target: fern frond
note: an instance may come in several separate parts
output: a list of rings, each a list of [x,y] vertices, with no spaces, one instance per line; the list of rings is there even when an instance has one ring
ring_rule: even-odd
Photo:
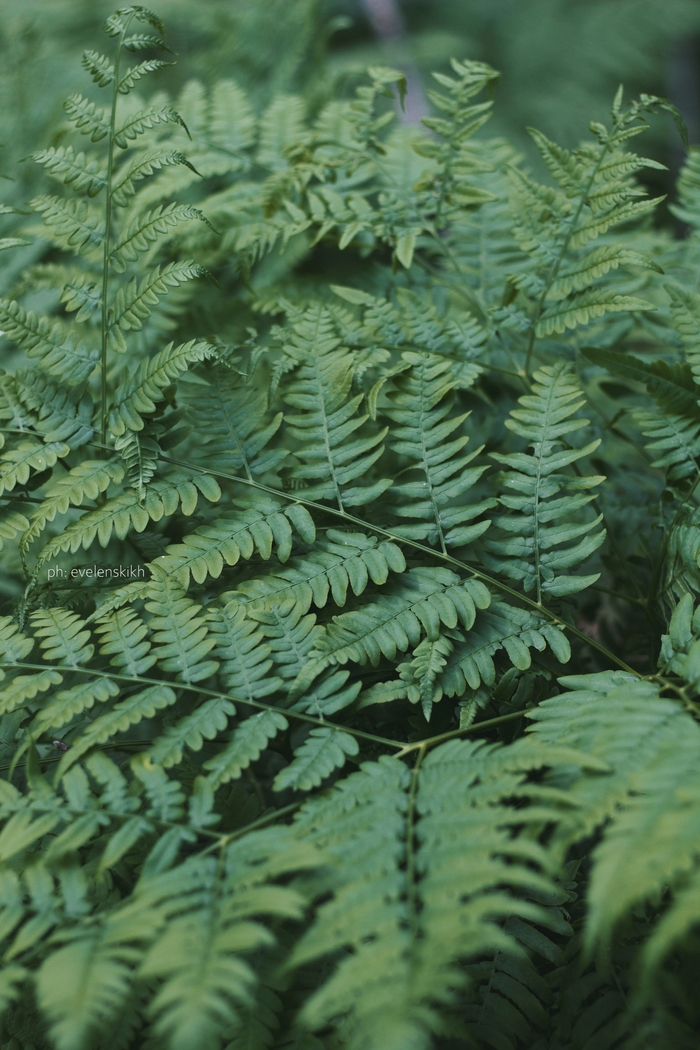
[[[89,72],[94,82],[100,87],[107,87],[114,79],[115,71],[113,65],[106,56],[91,50],[83,52],[82,64],[84,69]]]
[[[151,307],[158,305],[160,299],[186,282],[206,275],[205,271],[196,264],[188,262],[174,262],[161,267],[157,266],[151,270],[139,281],[135,279],[117,290],[113,303],[109,310],[108,346],[117,353],[126,353],[127,345],[123,331],[141,331],[144,322],[152,313]]]
[[[105,110],[94,102],[77,93],[71,95],[62,105],[70,120],[82,134],[90,136],[92,142],[99,142],[109,134],[109,124]]]
[[[0,518],[0,552],[4,548],[5,540],[14,540],[18,534],[23,533],[29,526],[29,522],[25,516],[17,511],[11,511]]]
[[[63,551],[74,553],[81,548],[88,550],[96,538],[103,548],[108,545],[113,534],[122,540],[132,527],[136,532],[143,532],[151,521],[158,521],[165,515],[174,514],[179,508],[186,517],[195,512],[200,493],[215,502],[220,498],[221,492],[213,478],[198,474],[190,478],[186,475],[176,473],[163,480],[154,481],[147,489],[143,501],[137,491],[127,491],[110,499],[93,510],[89,510],[76,521],[70,523],[62,534],[53,537],[38,555],[38,566],[42,565]]]
[[[32,700],[40,693],[46,692],[53,686],[60,685],[64,679],[56,670],[47,670],[28,675],[18,675],[0,689],[0,714],[8,714],[25,705],[28,700]]]
[[[136,192],[136,184],[156,172],[168,167],[182,165],[197,173],[184,154],[176,150],[162,149],[153,149],[141,155],[136,155],[133,160],[125,162],[122,168],[116,173],[112,188],[112,201],[116,207],[126,207]]]
[[[200,210],[188,205],[174,205],[170,204],[138,215],[124,232],[115,245],[110,254],[111,266],[120,273],[125,271],[127,263],[136,261],[141,253],[148,251],[155,242],[167,235],[169,231],[183,222],[194,220],[207,223],[206,219]]]
[[[290,351],[302,363],[295,380],[288,387],[283,400],[300,414],[286,416],[286,433],[295,443],[295,456],[301,462],[290,471],[291,478],[309,483],[303,491],[309,499],[333,499],[339,507],[363,505],[378,497],[392,484],[387,478],[365,486],[346,487],[366,475],[381,456],[386,430],[369,431],[366,425],[369,415],[359,415],[358,410],[363,400],[363,394],[348,398],[353,379],[353,360],[347,352],[337,348],[339,342],[333,338],[331,318],[321,307],[311,311],[294,327]]]
[[[232,703],[224,698],[215,698],[206,701],[197,707],[194,711],[166,729],[144,753],[147,759],[166,768],[180,764],[186,746],[194,752],[202,749],[204,740],[213,740],[226,729],[229,717],[235,715],[236,709]]]
[[[153,478],[156,472],[161,451],[159,444],[151,435],[146,432],[127,431],[126,433],[116,438],[114,444],[115,451],[119,453],[126,466],[127,475],[130,483],[135,489],[141,502],[145,499],[147,485]]]
[[[139,926],[134,920],[116,916],[82,930],[78,936],[48,955],[37,975],[37,994],[42,1008],[50,1022],[52,1038],[58,1050],[71,1050],[104,1029],[104,1025],[117,1018],[128,997],[133,980],[134,966],[144,954],[141,947],[150,932],[147,924]]]
[[[109,427],[116,436],[121,436],[127,430],[141,431],[144,426],[143,416],[155,412],[157,403],[164,398],[164,390],[193,363],[201,361],[213,356],[215,348],[205,341],[194,340],[176,347],[172,342],[157,354],[141,363],[133,376],[122,384],[115,395],[115,402],[110,414]]]
[[[82,200],[69,200],[52,196],[42,196],[32,200],[29,205],[43,217],[43,222],[51,232],[51,237],[58,246],[66,250],[78,252],[89,256],[102,246],[104,235],[104,225],[102,215],[91,208],[89,202]]]
[[[162,68],[167,67],[170,63],[157,59],[149,59],[142,62],[135,66],[130,68],[120,79],[117,89],[119,94],[126,95],[130,94],[136,83],[145,76]]]
[[[103,703],[119,695],[119,687],[110,679],[102,677],[97,679],[79,683],[70,688],[58,691],[53,700],[39,711],[29,728],[29,734],[40,735],[51,729],[59,729],[94,707],[95,703]]]
[[[59,764],[56,776],[59,780],[70,767],[93,748],[128,730],[145,719],[152,719],[157,712],[175,704],[177,698],[175,692],[168,686],[162,684],[157,686],[152,686],[134,694],[114,705],[109,712],[94,719],[85,730],[72,740],[70,750],[65,753]]]
[[[670,481],[676,482],[685,478],[697,476],[698,472],[697,460],[700,455],[700,421],[661,411],[636,412],[635,419],[645,437],[651,439],[646,444],[647,449],[655,457],[650,466],[664,471]]]
[[[164,123],[173,123],[182,127],[184,122],[177,112],[168,106],[163,107],[155,105],[141,110],[128,116],[126,120],[115,130],[114,137],[115,144],[125,150],[129,143],[134,141],[148,131]]]
[[[44,651],[45,659],[55,661],[66,666],[76,668],[87,663],[94,653],[94,645],[89,642],[90,632],[85,623],[78,615],[60,607],[36,610],[30,615],[34,636],[40,640],[40,646]]]
[[[252,763],[258,759],[269,743],[278,733],[288,728],[288,722],[284,716],[274,711],[263,711],[246,719],[236,727],[229,743],[220,749],[216,757],[204,762],[204,768],[209,771],[208,779],[214,789],[239,777]]]
[[[216,640],[214,654],[220,662],[220,678],[234,697],[259,700],[276,691],[282,683],[280,679],[268,673],[272,665],[269,646],[264,643],[263,633],[255,621],[247,617],[245,607],[233,599],[222,608],[209,609],[209,628]]]
[[[46,168],[51,175],[78,193],[83,193],[90,198],[96,197],[107,185],[107,174],[98,161],[82,152],[76,154],[72,146],[54,147],[38,151],[32,155],[35,161]]]
[[[377,666],[382,656],[392,661],[401,652],[418,645],[423,635],[431,639],[437,638],[442,626],[452,629],[460,623],[468,630],[474,624],[477,608],[488,608],[491,596],[484,585],[474,579],[464,581],[447,569],[414,568],[403,574],[399,584],[361,608],[336,616],[317,637],[316,646],[294,688],[298,692],[327,666],[351,662]]]
[[[1,616],[0,621],[0,660],[2,664],[10,665],[22,660],[34,649],[34,640],[24,635],[10,616]]]
[[[507,425],[512,431],[529,442],[532,453],[492,454],[495,459],[511,469],[500,476],[499,483],[508,492],[523,494],[500,496],[500,503],[513,513],[496,516],[494,523],[499,532],[510,534],[510,538],[497,539],[485,538],[486,563],[513,579],[522,581],[526,592],[535,590],[539,604],[545,595],[558,596],[572,594],[595,582],[599,574],[579,577],[562,573],[589,557],[603,542],[604,532],[588,535],[601,520],[577,522],[571,517],[595,498],[585,492],[604,478],[571,476],[564,473],[565,468],[593,452],[599,445],[598,440],[580,449],[566,447],[562,438],[588,424],[586,420],[570,418],[584,404],[578,382],[565,365],[545,366],[535,374],[534,392],[519,399],[520,408],[513,411]]]
[[[77,340],[58,322],[54,322],[20,306],[16,301],[0,300],[0,325],[5,335],[26,351],[29,358],[36,358],[41,368],[72,386],[77,386],[85,381],[92,373],[98,358],[98,348]]]
[[[233,80],[227,79],[218,82],[212,91],[210,117],[210,130],[211,140],[217,148],[234,154],[251,148],[255,142],[257,131],[257,119],[251,104],[244,91]]]
[[[391,400],[392,406],[387,413],[395,424],[391,432],[390,445],[396,453],[409,459],[413,479],[393,487],[400,517],[420,520],[420,524],[400,525],[396,530],[399,535],[439,544],[444,552],[448,546],[462,546],[481,536],[490,523],[466,524],[496,504],[491,499],[468,504],[465,496],[483,474],[485,466],[468,466],[482,449],[466,455],[462,453],[469,439],[465,436],[453,436],[467,416],[451,416],[453,381],[449,362],[423,354],[405,353],[401,357],[411,369],[397,380],[397,390]]]
[[[534,843],[511,839],[496,815],[499,800],[519,794],[528,759],[483,745],[453,742],[433,751],[413,778],[401,763],[386,757],[343,780],[326,799],[308,803],[297,820],[298,833],[334,857],[333,898],[320,906],[315,923],[295,948],[291,962],[296,965],[345,949],[332,975],[307,1002],[300,1017],[315,1030],[343,1017],[343,1037],[350,1047],[428,1046],[429,1033],[440,1028],[436,1006],[451,1003],[454,989],[465,982],[455,962],[496,949],[517,956],[518,946],[496,921],[498,916],[516,915],[546,922],[543,910],[515,896],[508,887],[531,888],[534,896],[551,885],[528,864],[542,862]],[[381,983],[367,979],[377,966],[383,976]],[[502,852],[513,858],[508,866]]]
[[[591,289],[574,295],[560,303],[556,303],[548,308],[540,318],[536,330],[538,337],[564,333],[567,329],[571,329],[612,312],[621,312],[648,311],[653,309],[653,304],[633,296],[625,295],[609,290]]]
[[[43,445],[33,441],[22,441],[17,448],[8,450],[0,456],[0,492],[10,491],[18,485],[24,485],[28,480],[32,471],[40,473],[54,466],[59,458],[66,457],[71,449],[62,442],[53,442]]]
[[[274,918],[299,919],[303,913],[304,898],[291,887],[275,885],[273,880],[314,865],[316,858],[314,851],[292,842],[283,829],[253,833],[227,848],[221,866],[215,857],[192,858],[183,865],[145,884],[140,899],[159,912],[163,927],[141,966],[141,973],[146,979],[160,978],[162,983],[150,1006],[155,1031],[172,1050],[197,1050],[221,1035],[222,1030],[238,1021],[238,1008],[248,1004],[257,979],[249,961],[253,948],[275,944],[269,921]],[[267,927],[259,920],[268,917]]]
[[[218,661],[203,659],[216,644],[216,639],[209,634],[202,608],[187,597],[184,588],[163,569],[154,566],[152,579],[149,585],[146,608],[152,615],[149,626],[153,632],[154,652],[163,670],[180,674],[183,680],[189,683],[197,682],[212,675],[219,666]]]
[[[292,762],[281,771],[275,779],[273,786],[275,791],[294,790],[309,790],[320,785],[324,779],[337,769],[344,767],[347,756],[358,755],[359,747],[355,738],[339,729],[316,728],[311,730],[305,743],[295,750]]]
[[[287,450],[269,447],[282,422],[282,412],[270,417],[268,413],[268,398],[264,389],[253,382],[245,384],[227,369],[216,367],[206,386],[192,383],[183,384],[183,394],[192,418],[198,418],[203,410],[209,422],[193,454],[197,461],[230,474],[236,474],[243,471],[249,480],[276,469],[289,454]]]
[[[147,627],[133,609],[123,608],[102,612],[97,620],[96,633],[101,636],[100,653],[111,656],[110,665],[124,668],[127,674],[135,678],[146,674],[156,661],[156,655],[152,652]]]
[[[41,534],[48,523],[54,520],[57,514],[65,514],[70,506],[79,506],[87,499],[95,500],[113,484],[119,484],[123,477],[123,467],[116,461],[92,461],[86,460],[74,468],[47,491],[40,507],[35,511],[21,540],[21,548],[25,551]]]
[[[282,506],[271,500],[257,498],[251,501],[240,500],[232,501],[233,509],[226,515],[198,528],[195,532],[184,537],[182,543],[168,547],[166,560],[162,563],[167,570],[180,576],[187,585],[190,575],[200,584],[209,576],[215,579],[220,576],[225,565],[232,566],[237,564],[240,558],[250,559],[256,552],[265,560],[271,559],[274,548],[280,561],[286,562],[291,554],[294,529],[307,543],[314,543],[315,527],[309,512],[299,504]]]
[[[668,886],[679,889],[680,914],[673,903],[644,949],[648,965],[659,962],[679,934],[680,922],[686,921],[694,895],[691,887],[696,877],[695,851],[700,815],[697,794],[688,785],[688,770],[695,764],[700,746],[700,732],[694,721],[679,707],[658,697],[658,688],[647,682],[634,682],[629,676],[609,674],[563,679],[574,692],[565,697],[576,705],[578,720],[567,713],[565,729],[560,701],[548,701],[537,715],[536,735],[548,744],[566,742],[585,752],[593,751],[611,766],[611,775],[574,785],[572,790],[581,807],[579,821],[591,828],[609,814],[613,819],[595,853],[590,892],[590,911],[586,933],[588,944],[608,942],[617,923],[640,902],[658,897]],[[672,628],[680,646],[681,616]]]

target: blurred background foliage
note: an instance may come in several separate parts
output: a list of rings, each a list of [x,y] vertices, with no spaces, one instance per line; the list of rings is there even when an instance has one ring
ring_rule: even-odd
[[[525,125],[535,125],[563,145],[576,145],[591,119],[603,119],[620,80],[631,93],[641,90],[671,96],[681,106],[695,140],[700,136],[700,81],[698,70],[699,0],[158,0],[153,3],[168,24],[171,45],[180,57],[167,86],[175,92],[186,78],[197,77],[210,81],[231,75],[263,101],[281,91],[302,91],[312,96],[331,80],[351,79],[354,72],[381,61],[417,70],[409,115],[415,119],[422,103],[420,82],[454,56],[485,60],[503,73],[498,92],[497,130],[526,145]],[[42,132],[55,118],[67,91],[84,79],[75,58],[90,41],[112,6],[99,0],[0,0],[0,79],[3,103],[0,112],[0,139],[5,145],[5,171],[22,181],[14,169],[15,162],[41,138]],[[670,149],[671,136],[656,143],[657,150]]]
[[[503,72],[498,91],[497,131],[526,146],[525,125],[535,125],[563,145],[577,145],[591,119],[604,119],[617,84],[622,80],[629,92],[644,91],[671,96],[681,106],[695,141],[700,135],[700,78],[698,74],[699,0],[153,0],[169,27],[169,39],[180,60],[171,71],[168,86],[174,93],[186,78],[197,77],[209,81],[232,76],[264,102],[278,92],[301,91],[313,97],[330,80],[351,80],[354,73],[380,61],[417,70],[409,116],[415,119],[422,104],[421,83],[432,70],[444,68],[451,55],[484,60]],[[85,80],[75,58],[92,40],[112,5],[101,0],[0,0],[0,79],[3,103],[0,109],[0,139],[5,145],[4,171],[23,181],[13,166],[42,137],[42,131],[54,121],[66,92]],[[670,149],[671,133],[656,143],[657,150]]]
[[[397,65],[409,74],[409,96],[403,121],[416,124],[429,110],[426,93],[432,71],[445,70],[451,56],[484,60],[501,71],[491,132],[505,137],[534,160],[534,147],[525,128],[533,125],[564,146],[575,146],[585,136],[590,120],[605,120],[615,88],[623,81],[628,94],[643,91],[668,96],[679,106],[689,127],[691,143],[700,141],[700,0],[153,0],[153,5],[168,24],[169,42],[179,60],[159,75],[159,86],[175,97],[185,82],[197,78],[209,86],[222,78],[234,78],[262,108],[277,94],[302,93],[313,111],[331,93],[351,95],[368,65]],[[87,88],[78,58],[91,45],[114,0],[0,0],[0,175],[0,201],[18,207],[41,189],[42,169],[25,159],[34,149],[55,143],[62,120],[62,102],[68,93]],[[656,121],[644,148],[669,167],[668,173],[653,172],[650,188],[655,195],[671,191],[683,158],[678,138],[665,122]],[[41,247],[4,254],[0,267],[0,293],[7,290]],[[672,222],[669,212],[661,207],[658,220]],[[12,234],[12,220],[6,217],[2,232]]]

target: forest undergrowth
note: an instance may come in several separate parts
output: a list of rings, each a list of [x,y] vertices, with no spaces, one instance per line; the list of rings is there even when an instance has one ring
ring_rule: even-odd
[[[594,122],[573,152],[529,129],[542,162],[532,168],[508,141],[487,134],[499,73],[481,62],[454,60],[428,93],[434,114],[418,128],[396,125],[407,84],[401,71],[378,66],[336,94],[280,95],[261,109],[234,79],[189,82],[171,99],[157,77],[174,58],[158,15],[136,4],[108,18],[102,50],[84,52],[84,91],[65,100],[62,120],[34,150],[36,196],[1,206],[3,259],[15,259],[11,291],[0,302],[0,545],[2,564],[0,635],[0,1011],[7,1050],[635,1050],[697,1047],[700,901],[700,151],[689,147],[673,201],[647,193],[662,166],[636,150],[647,123],[681,118],[663,97],[615,95],[607,124]]]

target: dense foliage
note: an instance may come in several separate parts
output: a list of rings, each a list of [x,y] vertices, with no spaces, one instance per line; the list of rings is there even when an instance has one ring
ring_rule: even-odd
[[[497,72],[483,63],[453,61],[451,75],[438,74],[424,127],[393,129],[393,98],[406,90],[401,72],[373,66],[350,99],[279,95],[261,109],[235,81],[189,82],[175,99],[147,87],[171,59],[159,17],[137,5],[119,11],[106,22],[106,52],[84,53],[85,94],[72,94],[48,144],[34,144],[37,192],[21,213],[5,204],[5,256],[20,259],[0,311],[6,366],[0,377],[0,529],[5,607],[0,622],[0,900],[2,1043],[12,1050],[282,1050],[692,1048],[698,1028],[700,672],[700,294],[700,154],[690,149],[672,211],[691,233],[679,241],[657,225],[643,178],[660,166],[634,150],[648,116],[677,112],[661,98],[615,96],[610,118],[573,152],[532,131],[542,162],[535,172],[506,141],[485,134]]]

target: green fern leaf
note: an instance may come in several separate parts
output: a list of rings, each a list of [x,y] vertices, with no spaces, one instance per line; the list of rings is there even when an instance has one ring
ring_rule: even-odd
[[[330,316],[320,308],[312,311],[294,327],[291,353],[303,361],[297,376],[284,397],[285,402],[301,414],[286,416],[288,437],[296,443],[295,455],[302,462],[291,470],[291,478],[308,483],[325,479],[304,489],[305,495],[311,499],[332,499],[340,508],[362,505],[380,496],[392,483],[385,478],[366,486],[346,487],[364,476],[382,455],[386,430],[365,433],[368,416],[357,414],[364,395],[348,398],[353,378],[353,360],[347,352],[337,349],[338,342],[333,336]]]
[[[94,747],[103,743],[128,730],[145,719],[153,718],[157,712],[175,704],[177,698],[173,690],[164,684],[150,687],[134,694],[114,705],[109,712],[96,718],[90,723],[88,728],[72,740],[70,750],[64,754],[57,771],[57,779],[60,779],[71,766]]]
[[[106,87],[113,82],[115,74],[114,67],[107,57],[91,50],[83,52],[82,64],[84,69],[89,72],[94,82],[100,87]]]
[[[536,334],[541,337],[565,332],[567,328],[572,329],[580,325],[587,324],[592,318],[603,317],[606,313],[625,311],[646,311],[654,309],[653,305],[645,300],[611,291],[596,288],[577,294],[561,303],[551,306],[545,311],[537,325]]]
[[[356,739],[340,729],[312,729],[305,743],[295,750],[293,761],[276,776],[273,786],[274,790],[281,791],[288,789],[299,790],[309,790],[320,785],[324,779],[336,769],[344,767],[347,756],[354,756],[358,754],[359,748]]]
[[[274,501],[259,498],[252,501],[238,500],[233,503],[234,509],[226,515],[198,528],[195,532],[184,537],[182,544],[173,545],[167,548],[167,557],[163,564],[167,570],[180,576],[187,585],[191,574],[199,584],[208,577],[219,578],[225,565],[235,566],[241,557],[249,560],[256,552],[265,560],[270,560],[274,548],[280,561],[287,561],[292,550],[293,524],[307,542],[313,542],[315,535],[314,523],[307,511],[300,504],[282,507]]]
[[[120,80],[117,89],[119,94],[128,95],[138,81],[148,74],[166,67],[171,63],[156,59],[150,59],[142,62],[128,70]]]
[[[133,609],[122,608],[103,612],[100,608],[100,615],[97,621],[96,633],[101,636],[100,651],[102,655],[111,655],[110,665],[124,668],[124,672],[134,678],[145,675],[156,661],[156,656],[151,651],[151,646],[147,636],[149,630]]]
[[[96,500],[100,494],[106,491],[111,484],[119,484],[123,477],[123,468],[117,461],[94,461],[86,460],[73,469],[48,490],[40,506],[31,518],[21,540],[21,548],[25,551],[41,534],[48,523],[54,520],[57,514],[65,514],[71,506],[79,506],[87,499]]]
[[[89,135],[92,142],[97,142],[107,137],[109,133],[109,124],[105,110],[83,96],[79,94],[73,94],[64,102],[63,107],[70,120],[82,134]]]
[[[245,607],[234,600],[229,602],[222,608],[214,608],[209,611],[209,629],[216,639],[215,655],[220,662],[220,678],[235,699],[260,700],[279,689],[282,680],[268,674],[273,662],[270,658],[271,649],[263,642],[263,633],[256,622],[247,617]]]
[[[28,700],[32,700],[40,693],[46,692],[54,686],[60,685],[64,679],[56,670],[47,670],[28,675],[18,675],[0,690],[0,714],[4,715],[24,706]]]
[[[133,160],[125,163],[115,176],[112,189],[112,201],[118,207],[126,207],[136,192],[136,184],[156,172],[168,167],[183,165],[198,174],[184,154],[176,150],[160,149],[155,149],[135,156]]]
[[[35,637],[40,639],[40,645],[47,660],[56,661],[65,666],[76,668],[87,663],[94,653],[94,645],[89,643],[90,631],[85,629],[86,624],[78,615],[60,607],[36,610],[31,614],[31,621]]]
[[[215,638],[210,635],[200,606],[187,597],[184,588],[163,569],[156,566],[148,590],[147,611],[153,614],[149,626],[153,632],[154,652],[163,670],[180,674],[185,682],[192,683],[200,681],[212,675],[218,668],[218,661],[203,659],[216,644]]]
[[[0,299],[0,325],[5,335],[26,351],[29,358],[37,358],[41,368],[73,386],[83,383],[91,374],[98,358],[98,349],[83,342],[76,342],[60,322],[53,322],[21,307],[18,303]]]
[[[272,417],[268,416],[268,398],[263,388],[254,383],[244,384],[227,369],[216,368],[206,386],[190,383],[183,384],[183,394],[192,418],[197,419],[203,410],[207,414],[208,426],[193,454],[197,462],[206,463],[210,468],[232,474],[243,471],[249,480],[275,470],[288,455],[287,450],[268,447],[270,442],[279,429],[283,418],[281,412]]]
[[[173,123],[184,128],[184,122],[177,112],[169,107],[151,106],[128,116],[126,120],[115,130],[114,137],[115,144],[125,150],[129,143],[161,124],[166,123]]]
[[[126,467],[129,482],[136,491],[141,502],[145,500],[147,485],[153,478],[157,470],[161,450],[157,441],[146,432],[136,433],[128,430],[126,433],[116,438],[114,444],[115,451],[119,453]]]
[[[274,944],[273,934],[259,921],[260,917],[301,919],[304,900],[293,888],[273,885],[272,880],[293,871],[312,866],[316,860],[313,851],[292,845],[282,828],[250,834],[226,850],[221,868],[214,857],[195,858],[145,885],[140,898],[152,908],[157,907],[162,918],[162,930],[141,966],[142,977],[163,979],[149,1011],[155,1022],[154,1030],[171,1050],[196,1050],[218,1038],[222,1030],[238,1021],[238,1008],[248,1004],[257,979],[248,959],[253,948]]]
[[[71,146],[66,147],[53,147],[38,151],[32,155],[35,161],[46,168],[50,174],[76,192],[92,198],[98,195],[107,185],[107,174],[98,161],[82,152],[77,154]]]
[[[166,769],[181,762],[185,746],[194,751],[201,751],[205,739],[212,740],[225,730],[228,723],[228,718],[236,714],[236,709],[231,702],[223,698],[214,698],[203,703],[194,711],[166,730],[145,753],[147,759],[162,766]]]
[[[53,700],[36,715],[28,732],[37,735],[44,733],[51,729],[60,729],[87,710],[91,710],[96,703],[103,703],[119,695],[119,687],[109,678],[100,678],[93,681],[88,680],[72,687],[58,692]]]
[[[183,222],[194,220],[207,223],[206,219],[200,210],[188,205],[166,205],[146,212],[137,216],[124,232],[115,245],[110,254],[111,266],[119,273],[124,272],[128,264],[137,260],[140,254],[148,251],[158,240],[167,236],[169,232]]]
[[[17,374],[17,394],[20,401],[33,415],[32,425],[47,443],[59,441],[64,442],[74,449],[84,445],[93,435],[92,419],[93,405],[91,398],[83,386],[73,388],[61,386],[42,372],[23,370]]]
[[[79,200],[68,200],[52,196],[41,196],[33,199],[30,204],[34,211],[42,215],[44,224],[50,229],[52,239],[59,247],[69,251],[74,251],[88,256],[95,253],[102,245],[104,237],[104,224],[102,215],[91,207],[87,201]]]
[[[24,635],[10,616],[1,616],[0,621],[0,662],[8,666],[26,658],[31,652],[34,647],[34,640]]]
[[[4,547],[6,541],[15,539],[17,535],[25,531],[29,526],[29,522],[25,516],[17,511],[11,511],[0,517],[0,552]]]
[[[397,527],[397,534],[439,544],[444,551],[449,546],[460,546],[470,542],[484,532],[489,523],[466,524],[495,504],[491,499],[468,504],[465,495],[479,479],[487,467],[468,467],[481,449],[467,455],[462,454],[469,437],[453,436],[467,415],[451,417],[453,380],[450,363],[432,356],[404,353],[401,357],[411,369],[399,378],[389,415],[396,425],[392,430],[391,448],[411,461],[413,479],[394,487],[400,515],[423,523]]]
[[[430,639],[437,638],[443,625],[451,629],[462,623],[468,630],[474,624],[477,608],[488,608],[490,596],[484,585],[475,580],[464,581],[447,569],[413,568],[402,575],[400,585],[362,608],[336,616],[318,637],[315,648],[294,689],[299,692],[323,669],[330,665],[343,664],[349,661],[377,666],[382,656],[393,661],[398,653],[418,644],[424,634]]]
[[[144,427],[143,415],[155,412],[157,403],[164,398],[164,390],[194,362],[205,360],[213,355],[214,349],[210,344],[202,341],[193,340],[178,346],[170,343],[153,357],[141,362],[133,377],[122,384],[115,397],[115,403],[110,415],[110,427],[115,436],[121,436],[127,429],[139,431]]]
[[[399,547],[390,541],[382,541],[360,534],[328,529],[325,540],[318,541],[310,554],[293,558],[288,565],[272,574],[241,583],[238,588],[254,609],[264,609],[292,599],[301,614],[308,612],[312,604],[323,609],[331,596],[335,604],[342,607],[347,603],[348,591],[359,597],[371,582],[377,585],[386,584],[391,572],[402,573],[406,567],[405,559]]]
[[[195,512],[200,493],[214,502],[220,498],[221,492],[213,478],[202,475],[191,477],[175,473],[166,479],[155,481],[149,486],[142,502],[137,491],[127,491],[110,499],[93,510],[89,510],[76,521],[70,523],[62,533],[52,538],[38,555],[38,567],[62,552],[76,553],[81,547],[87,550],[97,538],[102,547],[107,547],[113,534],[122,539],[133,529],[137,532],[143,532],[151,521],[158,521],[165,515],[174,514],[178,507],[186,517]]]
[[[23,441],[17,448],[6,451],[0,458],[0,492],[13,490],[17,485],[26,485],[32,471],[40,473],[54,466],[59,458],[65,457],[70,451],[69,447],[60,441],[42,445],[32,441]]]
[[[269,743],[278,733],[288,728],[288,722],[284,716],[274,711],[263,711],[246,719],[236,727],[229,743],[219,751],[217,755],[204,763],[204,769],[209,770],[208,779],[214,789],[239,777],[252,763],[258,759]]]
[[[193,263],[174,262],[162,267],[158,266],[151,270],[139,281],[134,279],[125,286],[118,289],[109,312],[108,344],[111,349],[119,353],[127,353],[127,344],[122,331],[141,331],[144,322],[152,313],[151,307],[156,306],[169,291],[189,281],[206,275],[201,267]]]
[[[529,441],[533,454],[492,454],[495,459],[511,469],[500,477],[500,484],[508,491],[523,494],[502,496],[499,502],[513,513],[494,518],[498,531],[509,534],[504,540],[487,538],[484,542],[486,563],[514,579],[522,581],[526,592],[534,589],[540,604],[544,595],[558,596],[575,593],[596,580],[598,575],[580,577],[562,574],[588,557],[603,543],[604,532],[588,535],[602,519],[578,523],[565,520],[594,499],[586,490],[599,483],[603,478],[570,476],[562,473],[566,467],[592,453],[599,446],[597,441],[581,449],[563,447],[562,437],[586,425],[586,421],[571,418],[583,403],[579,385],[565,365],[545,366],[535,374],[534,393],[519,399],[520,408],[513,411],[507,425],[519,436]],[[554,499],[562,491],[569,495]]]

